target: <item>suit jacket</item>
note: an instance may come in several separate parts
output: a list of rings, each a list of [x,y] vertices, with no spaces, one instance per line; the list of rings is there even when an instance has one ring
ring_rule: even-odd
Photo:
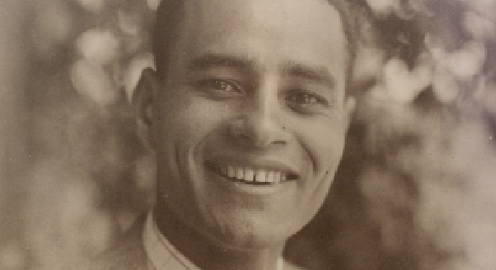
[[[73,270],[148,270],[148,258],[143,243],[143,230],[145,221],[145,217],[140,218],[116,245],[112,248],[93,259],[86,262]]]

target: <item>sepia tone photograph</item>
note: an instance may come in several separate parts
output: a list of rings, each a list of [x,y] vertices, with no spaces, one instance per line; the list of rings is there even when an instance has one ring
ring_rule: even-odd
[[[0,0],[0,270],[496,270],[496,0],[36,0]]]

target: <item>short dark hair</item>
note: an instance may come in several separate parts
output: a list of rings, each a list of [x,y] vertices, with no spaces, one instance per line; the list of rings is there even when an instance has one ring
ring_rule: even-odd
[[[154,25],[152,40],[152,52],[154,57],[155,65],[158,77],[162,79],[166,71],[166,67],[169,60],[169,53],[173,43],[180,33],[182,24],[182,19],[185,13],[184,6],[185,0],[161,0],[161,1],[157,9],[155,27]]]
[[[166,68],[169,58],[169,52],[174,41],[180,33],[182,20],[184,13],[184,7],[185,0],[162,0],[157,10],[155,26],[153,30],[153,39],[152,43],[156,69],[158,74],[159,78],[163,78],[166,72]],[[371,13],[365,0],[327,0],[331,5],[337,9],[340,15],[348,45],[348,65],[347,80],[349,81],[352,76],[353,63],[355,58],[361,32],[362,24],[369,18]]]

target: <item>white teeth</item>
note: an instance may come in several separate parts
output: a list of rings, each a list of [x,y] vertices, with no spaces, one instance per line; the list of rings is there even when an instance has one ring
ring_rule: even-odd
[[[274,172],[269,172],[267,173],[266,182],[273,183],[274,181]]]
[[[250,169],[246,168],[244,176],[244,180],[249,182],[253,182],[254,180],[254,171]]]
[[[239,180],[243,180],[244,178],[244,172],[243,168],[237,168],[236,171],[236,178]]]
[[[286,180],[287,177],[285,173],[278,171],[255,170],[248,167],[240,167],[228,166],[222,168],[219,170],[221,174],[227,177],[247,182],[268,183],[279,183]]]
[[[256,173],[255,180],[257,182],[261,182],[259,183],[266,182],[266,172],[264,171],[259,171]]]
[[[228,177],[232,178],[235,177],[235,171],[234,167],[229,166],[228,169]]]

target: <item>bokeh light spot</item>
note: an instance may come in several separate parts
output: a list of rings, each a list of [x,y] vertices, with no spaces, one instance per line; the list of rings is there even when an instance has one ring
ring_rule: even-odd
[[[86,60],[79,60],[71,67],[71,79],[74,86],[79,94],[102,106],[109,105],[118,99],[118,89],[116,89],[106,71],[101,67]]]

